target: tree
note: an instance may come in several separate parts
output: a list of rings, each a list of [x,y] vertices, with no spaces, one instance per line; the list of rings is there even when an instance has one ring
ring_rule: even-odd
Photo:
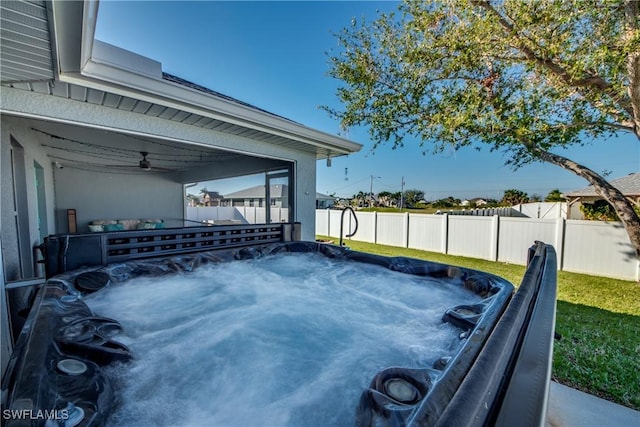
[[[378,193],[377,197],[378,203],[382,206],[388,207],[394,205],[398,202],[393,197],[393,193],[392,193],[388,191],[382,191]]]
[[[421,147],[428,143],[434,152],[484,144],[509,154],[507,162],[515,168],[534,161],[544,161],[566,169],[587,180],[615,209],[640,257],[640,220],[629,201],[602,176],[590,169],[551,150],[616,135],[622,132],[633,133],[640,141],[640,4],[633,0],[614,1],[600,0],[550,1],[443,0],[439,2],[407,2],[400,5],[401,16],[382,14],[372,23],[354,21],[337,36],[342,47],[331,59],[330,75],[344,82],[337,95],[344,105],[344,111],[324,107],[346,127],[367,125],[375,147],[390,140],[395,148],[410,138],[418,140]]]
[[[585,203],[581,204],[580,209],[583,215],[585,220],[610,221],[617,221],[618,219],[613,209],[610,204],[603,200],[598,200],[592,203]]]
[[[566,201],[559,189],[552,189],[548,194],[545,199],[546,202],[562,202]]]
[[[359,191],[358,193],[353,195],[351,199],[351,205],[361,207],[365,205],[365,202],[368,197],[367,194],[369,193],[364,193],[363,191]]]
[[[417,205],[421,201],[424,199],[424,191],[413,189],[405,190],[404,195],[404,204],[408,207],[413,207]]]
[[[501,202],[505,205],[511,206],[519,204],[527,203],[529,200],[527,193],[516,189],[510,189],[505,191]]]

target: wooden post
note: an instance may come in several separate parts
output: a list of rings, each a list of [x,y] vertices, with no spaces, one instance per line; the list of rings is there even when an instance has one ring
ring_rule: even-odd
[[[70,233],[76,233],[77,231],[77,225],[76,210],[74,209],[67,209],[68,231]]]

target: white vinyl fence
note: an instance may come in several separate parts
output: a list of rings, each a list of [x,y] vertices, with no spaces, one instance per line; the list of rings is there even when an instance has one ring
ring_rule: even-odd
[[[207,223],[213,224],[217,223],[222,224],[234,223],[259,224],[266,222],[266,211],[264,207],[249,207],[240,206],[236,207],[187,207],[187,220],[192,222]],[[288,219],[288,208],[271,208],[271,222],[286,222]]]
[[[510,207],[484,208],[457,209],[445,210],[441,211],[450,215],[489,216],[497,215],[501,217],[525,217],[543,219],[567,218],[567,202],[530,202],[532,203],[520,204]]]
[[[464,256],[522,265],[526,264],[528,248],[537,240],[553,245],[558,255],[558,268],[567,271],[631,280],[640,280],[640,262],[621,223],[576,220],[520,218],[516,217],[439,215],[396,213],[357,212],[358,229],[352,240],[416,249],[447,254]],[[316,210],[316,234],[340,238],[340,210]],[[345,215],[343,235],[348,234],[356,227],[348,211]]]
[[[519,216],[523,215],[530,218],[547,219],[568,218],[568,208],[566,202],[534,202],[530,203],[516,205],[511,208],[522,215],[511,215],[514,216]]]

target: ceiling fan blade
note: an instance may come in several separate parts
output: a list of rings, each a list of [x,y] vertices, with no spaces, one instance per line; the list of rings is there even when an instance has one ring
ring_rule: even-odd
[[[151,171],[160,172],[175,172],[175,169],[168,168],[152,165],[149,166],[149,168],[142,168],[138,165],[117,165],[114,164],[110,165],[95,165],[98,167],[102,167],[112,169],[123,169],[135,171],[146,172],[153,172]]]

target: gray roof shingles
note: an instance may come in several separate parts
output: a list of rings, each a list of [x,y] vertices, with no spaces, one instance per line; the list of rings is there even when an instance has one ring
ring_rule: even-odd
[[[609,182],[609,183],[622,192],[626,196],[636,196],[640,195],[640,173],[633,173]],[[573,191],[564,195],[568,197],[593,196],[599,196],[596,192],[593,186],[590,186],[585,188]]]
[[[253,105],[213,90],[168,73],[164,72],[162,74],[162,79],[166,81],[178,84],[182,86],[187,87],[223,99],[270,115],[276,117],[298,124],[298,123],[287,118],[276,114]]]

